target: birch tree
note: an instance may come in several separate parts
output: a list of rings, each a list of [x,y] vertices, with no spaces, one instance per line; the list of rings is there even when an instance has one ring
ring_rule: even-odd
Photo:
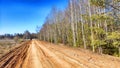
[[[84,31],[84,23],[83,25],[84,21],[83,23],[82,12],[82,7],[81,9],[82,4],[81,6],[82,2],[83,1],[79,0],[80,3],[79,4],[80,12],[81,16],[80,14],[81,18],[80,16],[81,24],[82,32],[82,36],[84,45],[85,50],[86,48],[86,43]]]
[[[90,22],[91,34],[91,44],[93,44],[93,41],[94,40],[93,35],[93,25],[91,17],[91,9],[90,0],[88,0],[88,4],[89,14]],[[95,48],[94,45],[92,45],[92,51],[95,52]]]
[[[70,23],[71,21],[71,26],[73,37],[73,46],[77,47],[76,46],[76,42],[75,31],[74,25],[73,14],[73,0],[70,0],[70,10],[71,16],[70,14],[71,19]]]

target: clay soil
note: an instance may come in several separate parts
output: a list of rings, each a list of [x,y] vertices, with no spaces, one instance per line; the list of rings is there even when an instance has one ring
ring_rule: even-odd
[[[120,68],[120,60],[119,58],[106,55],[98,55],[100,54],[93,53],[87,50],[80,49],[68,47],[61,45],[57,45],[41,41],[35,40],[31,40],[33,41],[28,41],[15,48],[0,58],[0,68]]]

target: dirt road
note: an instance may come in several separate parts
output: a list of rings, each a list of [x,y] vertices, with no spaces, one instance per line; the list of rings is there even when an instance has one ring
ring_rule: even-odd
[[[118,58],[113,57],[105,55],[101,55],[95,54],[86,50],[79,49],[73,48],[68,47],[60,45],[60,46],[45,42],[34,40],[26,42],[23,44],[22,44],[18,47],[14,49],[5,55],[1,58],[0,59],[0,68],[120,68],[120,59]]]

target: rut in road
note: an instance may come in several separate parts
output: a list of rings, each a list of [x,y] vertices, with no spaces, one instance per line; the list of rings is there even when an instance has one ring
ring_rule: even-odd
[[[29,41],[22,44],[18,47],[14,49],[2,57],[0,59],[0,68],[118,68],[120,67],[119,62],[120,64],[120,59],[115,57],[103,55],[94,54],[94,53],[88,51],[82,50],[77,49],[64,46],[60,46],[45,42],[36,40],[31,40],[33,41]]]

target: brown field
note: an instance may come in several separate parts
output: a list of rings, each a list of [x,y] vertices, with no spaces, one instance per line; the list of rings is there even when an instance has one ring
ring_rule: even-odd
[[[5,54],[11,50],[17,46],[15,45],[20,45],[17,43],[15,43],[15,41],[11,39],[2,39],[4,40],[0,40],[0,57],[1,57]]]

